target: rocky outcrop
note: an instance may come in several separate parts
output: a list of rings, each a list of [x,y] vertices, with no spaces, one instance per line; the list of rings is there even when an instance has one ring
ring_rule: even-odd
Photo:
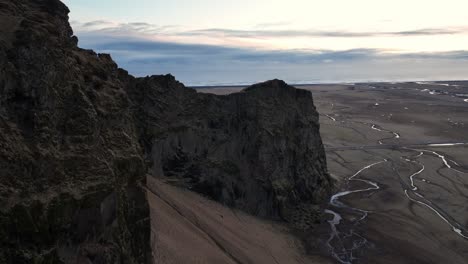
[[[68,23],[68,9],[58,0],[0,0],[0,202],[0,263],[145,263],[151,261],[149,214],[144,188],[147,172],[200,193],[224,204],[260,216],[296,222],[311,208],[329,195],[331,183],[327,173],[324,152],[319,133],[318,117],[310,92],[296,89],[276,80],[252,86],[240,93],[224,96],[202,94],[185,87],[171,76],[133,77],[116,65],[108,55],[78,48],[77,41]]]
[[[145,263],[149,256],[149,214],[143,186],[146,172],[128,98],[123,84],[118,77],[120,71],[108,55],[101,55],[77,48],[77,42],[68,23],[68,9],[59,0],[23,0],[7,1],[1,0],[0,5],[1,32],[0,67],[0,197],[2,205],[0,209],[0,263],[71,263],[76,260],[80,263]]]
[[[275,80],[251,86],[239,93],[223,96],[199,94],[177,82],[172,76],[159,76],[135,80],[135,87],[129,87],[129,93],[133,102],[138,102],[135,112],[140,119],[141,138],[153,164],[153,176],[168,178],[173,182],[205,195],[228,206],[239,208],[258,216],[294,221],[295,211],[321,201],[329,195],[331,183],[327,173],[325,156],[319,132],[318,116],[310,92],[294,88],[279,80]]]

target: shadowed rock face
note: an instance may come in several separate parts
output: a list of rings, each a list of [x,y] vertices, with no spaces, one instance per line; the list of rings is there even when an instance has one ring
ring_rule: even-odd
[[[326,168],[325,156],[319,132],[318,115],[315,109],[310,92],[294,88],[279,80],[275,80],[251,86],[240,93],[223,96],[204,94],[198,94],[178,83],[170,75],[137,80],[129,93],[135,102],[140,102],[137,107],[139,114],[145,146],[153,161],[153,176],[163,176],[226,205],[242,209],[252,214],[264,217],[289,219],[295,208],[303,204],[317,203],[328,196],[331,185]]]
[[[2,1],[0,3],[0,112],[0,197],[2,205],[0,209],[0,263],[60,263],[60,259],[67,264],[76,258],[82,263],[89,261],[96,263],[144,263],[148,257],[150,233],[147,202],[142,188],[146,172],[128,98],[123,84],[118,77],[119,69],[108,55],[100,55],[77,48],[77,42],[67,21],[68,8],[59,1],[20,0]]]
[[[108,55],[80,49],[68,23],[68,9],[59,0],[0,0],[0,202],[0,263],[69,263],[75,261],[82,263],[143,263],[151,261],[149,215],[144,189],[146,172],[150,170],[154,177],[164,177],[222,203],[265,217],[296,221],[298,213],[328,196],[332,184],[326,170],[325,156],[319,133],[318,118],[310,92],[296,89],[276,80],[252,86],[237,94],[222,96],[199,94],[176,81],[173,76],[132,77],[118,67]]]

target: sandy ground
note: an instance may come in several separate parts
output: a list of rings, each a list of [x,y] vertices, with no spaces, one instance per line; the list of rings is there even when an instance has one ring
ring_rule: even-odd
[[[230,209],[207,199],[195,193],[166,184],[163,180],[148,177],[148,196],[151,212],[153,237],[152,238],[155,257],[155,263],[217,263],[263,263],[267,264],[276,263],[333,263],[323,258],[305,256],[301,242],[289,233],[287,228],[281,224],[255,218],[238,211]]]
[[[339,197],[340,206],[329,205],[329,209],[343,217],[336,226],[337,233],[333,233],[330,224],[326,222],[315,230],[301,235],[310,254],[334,255],[337,263],[468,263],[468,145],[440,146],[429,146],[435,143],[468,143],[468,87],[468,82],[447,82],[443,83],[386,83],[343,85],[314,85],[297,87],[312,91],[317,109],[321,115],[321,134],[326,147],[329,172],[341,184],[337,194],[348,191],[353,192]],[[348,179],[357,173],[354,180]],[[236,91],[231,88],[223,92]],[[210,92],[209,88],[201,92]],[[369,168],[365,167],[377,163]]]

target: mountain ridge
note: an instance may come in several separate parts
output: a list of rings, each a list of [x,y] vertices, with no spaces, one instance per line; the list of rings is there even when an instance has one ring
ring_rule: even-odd
[[[310,215],[317,215],[316,206],[329,196],[333,183],[327,173],[325,156],[319,132],[318,115],[314,107],[311,93],[293,88],[278,80],[247,88],[241,93],[225,96],[200,94],[178,82],[172,75],[135,78],[119,67],[109,55],[79,48],[78,40],[68,22],[68,8],[58,0],[0,0],[0,159],[0,201],[6,205],[0,211],[0,262],[9,263],[152,263],[150,217],[145,190],[147,174],[170,179],[176,184],[205,195],[219,202],[262,217],[285,220],[303,228],[310,226]]]

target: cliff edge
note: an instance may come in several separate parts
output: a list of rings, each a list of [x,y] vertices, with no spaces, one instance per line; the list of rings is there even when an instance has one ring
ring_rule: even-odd
[[[299,212],[311,209],[311,204],[317,204],[327,198],[332,184],[327,172],[325,155],[319,131],[318,114],[314,106],[311,92],[294,88],[279,80],[274,80],[250,86],[239,93],[223,96],[197,93],[193,90],[185,87],[171,76],[154,76],[135,80],[134,86],[130,86],[128,92],[133,102],[139,102],[135,106],[143,145],[152,165],[152,176],[161,177],[171,182],[207,196],[228,206],[238,208],[257,216],[276,219],[281,219],[299,224]]]
[[[224,96],[200,94],[178,82],[171,75],[135,78],[117,66],[110,56],[79,48],[68,21],[68,8],[58,0],[0,0],[0,202],[0,263],[146,263],[152,261],[149,206],[145,191],[147,174],[199,193],[223,204],[262,217],[285,220],[301,228],[308,228],[319,203],[328,197],[332,184],[327,172],[324,152],[319,132],[318,116],[310,92],[297,89],[277,80],[251,86],[240,93]]]
[[[0,263],[7,263],[122,263],[144,263],[151,257],[149,243],[150,236],[149,211],[144,189],[146,170],[129,100],[123,83],[119,79],[119,69],[109,56],[80,49],[68,23],[68,8],[57,0],[29,0],[7,1],[1,0],[0,5],[0,197],[2,205],[0,209]]]

